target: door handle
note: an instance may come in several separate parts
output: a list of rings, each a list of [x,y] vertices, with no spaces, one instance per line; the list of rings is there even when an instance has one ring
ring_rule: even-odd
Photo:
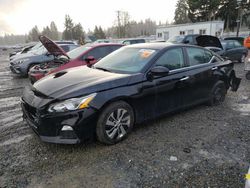
[[[217,70],[218,68],[219,67],[214,67],[210,70]]]
[[[180,81],[184,81],[189,79],[189,76],[186,76],[182,78],[181,77]]]

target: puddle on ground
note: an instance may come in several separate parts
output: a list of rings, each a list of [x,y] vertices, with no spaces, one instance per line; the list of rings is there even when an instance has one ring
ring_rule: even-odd
[[[24,135],[19,137],[10,139],[5,141],[1,143],[0,142],[0,146],[5,146],[13,144],[16,144],[21,142],[27,138],[31,137],[33,135],[27,134],[29,135]]]

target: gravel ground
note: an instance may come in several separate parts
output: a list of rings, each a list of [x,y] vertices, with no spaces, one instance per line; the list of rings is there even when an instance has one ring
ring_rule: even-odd
[[[0,52],[0,187],[103,187],[203,187],[230,187],[235,188],[244,186],[244,176],[248,169],[250,158],[250,142],[249,138],[250,124],[250,81],[245,79],[243,64],[235,64],[237,75],[242,78],[242,83],[237,93],[229,92],[223,105],[213,107],[202,105],[149,122],[137,126],[130,136],[124,142],[111,146],[105,146],[96,142],[71,146],[65,145],[48,144],[41,142],[22,119],[22,115],[19,102],[23,87],[29,83],[27,79],[13,76],[8,68],[8,55]]]

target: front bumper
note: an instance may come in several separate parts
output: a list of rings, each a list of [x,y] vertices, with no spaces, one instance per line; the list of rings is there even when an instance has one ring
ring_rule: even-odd
[[[21,68],[18,66],[10,65],[10,68],[11,72],[16,74],[23,75]]]
[[[43,115],[35,108],[23,101],[21,101],[21,105],[23,113],[23,118],[32,129],[40,138],[42,141],[51,143],[64,144],[76,144],[82,142],[80,141],[88,140],[92,139],[95,134],[95,128],[97,116],[97,111],[91,108],[87,108],[83,110],[54,114],[47,114]],[[64,130],[64,127],[70,127],[71,129]]]

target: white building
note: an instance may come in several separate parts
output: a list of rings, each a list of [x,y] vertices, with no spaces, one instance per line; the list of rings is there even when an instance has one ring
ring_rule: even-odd
[[[156,34],[157,40],[168,40],[168,39],[178,35],[198,34],[204,35],[208,35],[219,36],[223,34],[224,22],[222,21],[210,21],[208,22],[202,22],[192,23],[182,24],[163,26],[159,26],[156,30]]]

